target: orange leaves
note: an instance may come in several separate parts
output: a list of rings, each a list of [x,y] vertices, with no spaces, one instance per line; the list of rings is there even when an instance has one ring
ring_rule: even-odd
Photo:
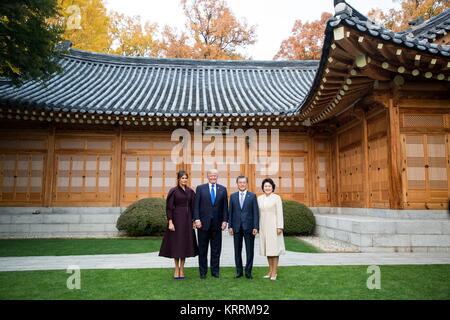
[[[329,13],[325,12],[321,14],[321,18],[322,19],[304,23],[300,20],[296,20],[293,27],[291,36],[283,41],[278,52],[273,59],[302,60],[319,60],[322,51],[325,28],[328,20],[333,16]]]

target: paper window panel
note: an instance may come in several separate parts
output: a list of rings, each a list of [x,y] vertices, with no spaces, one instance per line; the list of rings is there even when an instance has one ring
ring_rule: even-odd
[[[171,150],[179,143],[175,141],[174,142],[170,141],[164,142],[166,141],[164,141],[153,142],[153,148],[157,150]]]
[[[171,188],[175,187],[177,182],[176,175],[176,164],[172,162],[170,157],[166,157],[168,158],[165,158],[165,192],[168,192]]]
[[[67,192],[69,191],[70,175],[70,156],[69,156],[62,155],[57,158],[57,169],[58,167],[57,176],[58,176],[57,181],[57,191],[60,192]]]
[[[59,139],[57,144],[60,150],[61,149],[79,149],[84,150],[85,148],[85,139]]]
[[[296,193],[304,193],[305,191],[305,158],[303,157],[295,157],[294,159],[293,157],[294,171],[294,190],[292,190]]]
[[[131,140],[127,140],[125,144],[125,149],[130,150],[145,150],[150,151],[152,148],[152,143],[149,141],[144,141],[134,140],[136,141]]]
[[[280,164],[280,192],[285,193],[293,192],[292,191],[292,167],[291,158],[287,158],[283,157],[281,158],[280,159],[281,163]]]
[[[164,161],[162,157],[155,157],[154,159],[153,157],[152,168],[152,192],[157,193],[162,193],[163,191],[163,169],[164,169],[163,165],[163,161]]]
[[[135,177],[126,177],[125,180],[125,191],[128,193],[135,193],[136,191],[137,182],[137,178]]]
[[[89,139],[87,140],[86,149],[91,150],[111,150],[112,148],[112,140],[100,139]]]
[[[42,191],[42,184],[43,180],[42,177],[38,176],[34,176],[30,178],[30,192],[37,193],[43,192]]]
[[[198,185],[202,184],[202,164],[192,163],[191,168],[191,174],[189,178],[190,178],[191,187],[195,190],[195,189]]]

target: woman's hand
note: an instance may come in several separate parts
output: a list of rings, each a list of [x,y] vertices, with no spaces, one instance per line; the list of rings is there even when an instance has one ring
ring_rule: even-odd
[[[169,229],[171,231],[175,231],[175,227],[172,221],[173,220],[169,220],[168,230]]]
[[[277,235],[281,235],[283,233],[283,229],[279,228],[277,228]]]

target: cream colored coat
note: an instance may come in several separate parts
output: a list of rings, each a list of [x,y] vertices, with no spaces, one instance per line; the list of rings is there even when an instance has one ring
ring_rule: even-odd
[[[258,196],[258,204],[260,212],[260,222],[259,220],[260,228],[259,232],[260,244],[260,254],[264,256],[278,256],[285,253],[285,246],[283,234],[279,235],[277,233],[277,228],[284,229],[284,224],[282,202],[280,196],[272,193],[271,195],[267,196],[265,194]]]

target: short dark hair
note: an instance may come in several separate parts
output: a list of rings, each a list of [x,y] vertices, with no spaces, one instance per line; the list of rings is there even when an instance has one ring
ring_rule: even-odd
[[[240,179],[244,179],[245,177],[247,184],[248,182],[248,177],[244,176],[245,175],[241,175],[237,177],[236,180],[236,182],[237,184]]]
[[[276,186],[274,182],[271,178],[265,178],[262,182],[261,187],[264,192],[264,184],[266,183],[270,183],[272,187],[273,190],[271,191],[274,192],[275,190],[275,188]]]

